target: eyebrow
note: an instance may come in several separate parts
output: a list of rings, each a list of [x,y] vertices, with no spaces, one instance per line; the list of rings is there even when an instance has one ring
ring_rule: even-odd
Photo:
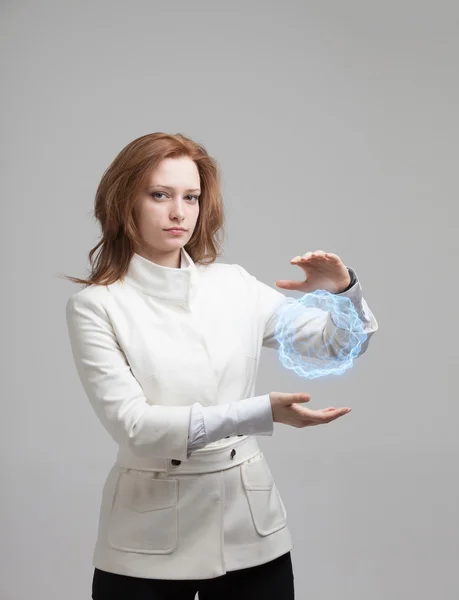
[[[150,189],[155,187],[159,187],[170,190],[173,190],[173,188],[169,186],[159,184],[155,184],[155,185],[150,186]],[[188,189],[184,191],[190,192],[195,191],[199,192],[202,191],[198,188],[193,188],[195,189]]]

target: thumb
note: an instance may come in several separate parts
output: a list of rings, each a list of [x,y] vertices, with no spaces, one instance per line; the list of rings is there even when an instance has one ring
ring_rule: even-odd
[[[290,280],[277,280],[275,283],[276,286],[284,289],[291,290],[299,290],[299,286],[301,285],[301,282]]]
[[[291,403],[301,403],[308,402],[311,398],[310,394],[304,393],[293,393],[295,394],[291,394],[291,398],[290,399]]]

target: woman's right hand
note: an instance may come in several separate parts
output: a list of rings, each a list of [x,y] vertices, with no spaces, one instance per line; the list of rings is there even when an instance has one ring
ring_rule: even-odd
[[[348,407],[341,408],[329,407],[324,409],[312,410],[300,405],[310,400],[310,395],[305,393],[291,393],[271,392],[269,395],[271,402],[273,421],[299,428],[327,423],[340,417],[353,410]]]

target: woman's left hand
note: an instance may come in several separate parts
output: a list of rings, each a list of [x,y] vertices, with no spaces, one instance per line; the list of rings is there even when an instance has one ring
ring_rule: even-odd
[[[321,289],[335,294],[340,293],[347,288],[351,280],[348,270],[338,255],[319,250],[314,252],[308,252],[302,256],[297,256],[290,261],[291,264],[297,265],[302,268],[306,276],[306,280],[300,282],[291,280],[276,280],[276,286],[284,289],[302,291],[300,292],[309,293]]]

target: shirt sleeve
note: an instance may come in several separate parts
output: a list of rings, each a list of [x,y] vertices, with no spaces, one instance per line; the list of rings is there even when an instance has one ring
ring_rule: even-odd
[[[203,447],[208,444],[206,430],[204,422],[203,405],[196,403],[192,405],[188,436],[188,456],[190,452]]]
[[[238,435],[273,435],[273,417],[269,393],[241,400],[233,403],[212,406],[203,406],[199,403],[195,403],[192,408],[189,432],[188,452],[201,448],[210,443],[226,437]]]
[[[132,453],[137,456],[155,456],[183,460],[187,458],[187,448],[191,406],[170,406],[150,405],[147,400],[139,383],[132,373],[125,355],[119,345],[108,315],[102,302],[81,290],[69,298],[66,307],[66,319],[72,353],[78,375],[88,398],[97,416],[114,441],[121,445],[127,445]]]

